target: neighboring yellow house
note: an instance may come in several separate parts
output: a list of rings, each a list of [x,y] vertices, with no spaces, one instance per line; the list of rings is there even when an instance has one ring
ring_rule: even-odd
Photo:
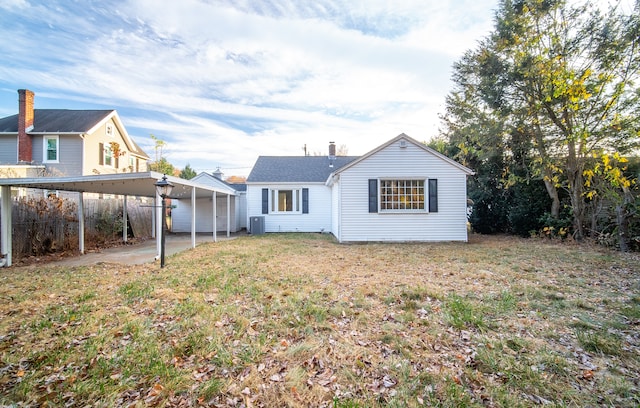
[[[19,90],[19,111],[16,115],[0,118],[0,177],[7,178],[55,177],[121,173],[126,172],[144,172],[148,170],[147,165],[149,157],[128,134],[116,111],[110,110],[34,109],[34,92],[24,89]]]

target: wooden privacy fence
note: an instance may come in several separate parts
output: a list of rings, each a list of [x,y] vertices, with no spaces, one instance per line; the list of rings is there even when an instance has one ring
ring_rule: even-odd
[[[24,257],[40,255],[57,252],[78,251],[78,208],[76,200],[52,196],[47,198],[36,198],[30,197],[13,200],[12,211],[12,257],[17,260]],[[122,240],[123,233],[123,199],[84,199],[85,237],[85,248],[89,249],[103,246],[108,243]],[[152,206],[133,199],[127,199],[128,237],[145,239],[151,236],[153,210]]]

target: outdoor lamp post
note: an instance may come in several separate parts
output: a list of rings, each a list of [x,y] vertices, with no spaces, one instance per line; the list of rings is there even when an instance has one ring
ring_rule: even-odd
[[[162,211],[161,226],[159,229],[161,236],[161,251],[160,255],[161,263],[161,267],[164,267],[165,263],[165,240],[166,204],[166,198],[169,198],[174,185],[167,180],[166,174],[161,178],[163,179],[157,181],[155,184],[158,195],[162,198]]]

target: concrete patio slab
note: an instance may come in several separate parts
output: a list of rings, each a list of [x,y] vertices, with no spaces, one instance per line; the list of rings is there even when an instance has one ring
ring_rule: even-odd
[[[158,262],[155,258],[157,254],[155,239],[150,239],[143,242],[115,247],[93,252],[54,261],[49,264],[54,265],[79,266],[87,265],[91,265],[102,262],[127,264],[131,265]],[[191,234],[170,234],[166,235],[165,252],[166,257],[192,248]],[[196,246],[205,242],[213,242],[212,234],[196,234]],[[234,233],[229,239],[225,234],[218,234],[218,241],[233,239],[239,235]]]

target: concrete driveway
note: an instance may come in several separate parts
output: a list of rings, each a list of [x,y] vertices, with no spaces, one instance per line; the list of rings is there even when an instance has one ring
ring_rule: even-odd
[[[155,239],[150,239],[140,243],[130,244],[112,248],[108,248],[93,252],[88,252],[84,254],[51,262],[52,265],[64,265],[71,266],[92,265],[100,262],[130,264],[128,265],[160,262],[155,260],[157,253]],[[166,257],[191,248],[191,234],[169,234],[166,236],[165,251],[165,257]],[[196,245],[205,242],[213,242],[212,234],[196,234]],[[219,241],[236,238],[238,234],[234,234],[229,238],[223,233],[219,233],[217,239]]]

